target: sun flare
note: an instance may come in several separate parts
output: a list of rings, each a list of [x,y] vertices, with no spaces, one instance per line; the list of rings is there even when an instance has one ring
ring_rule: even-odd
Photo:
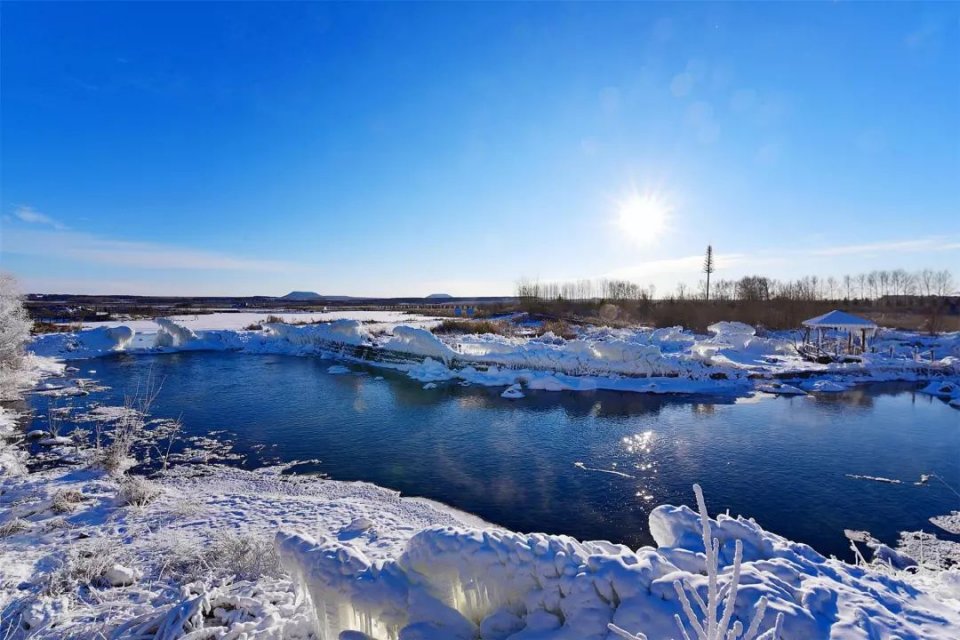
[[[618,210],[617,225],[630,239],[637,243],[646,244],[657,241],[663,235],[667,228],[671,211],[669,204],[660,196],[653,194],[640,194],[634,193],[619,203]]]

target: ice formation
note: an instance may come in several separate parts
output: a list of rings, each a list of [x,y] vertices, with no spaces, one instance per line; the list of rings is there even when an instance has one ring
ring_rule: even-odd
[[[701,518],[687,507],[660,506],[650,514],[650,528],[658,547],[634,550],[606,542],[579,542],[569,537],[447,527],[431,528],[414,535],[397,558],[375,563],[357,549],[335,539],[282,530],[275,539],[283,565],[310,596],[317,613],[320,640],[351,637],[384,639],[609,640],[619,637],[608,625],[656,639],[678,637],[677,619],[687,606],[674,583],[681,580],[694,602],[706,602],[709,583]],[[733,593],[727,628],[746,631],[755,613],[760,615],[759,629],[774,628],[778,614],[783,614],[781,637],[785,640],[824,638],[935,638],[960,627],[960,611],[916,590],[895,577],[871,572],[820,556],[813,549],[764,531],[752,520],[721,515],[709,523],[717,542],[720,594]],[[735,557],[740,550],[739,589],[722,586],[733,582]],[[766,608],[756,606],[765,596]]]
[[[273,323],[265,325],[264,329],[268,336],[275,337],[292,345],[319,348],[341,345],[362,345],[368,338],[368,334],[359,320],[341,319],[332,322],[307,325],[292,325],[280,323]]]

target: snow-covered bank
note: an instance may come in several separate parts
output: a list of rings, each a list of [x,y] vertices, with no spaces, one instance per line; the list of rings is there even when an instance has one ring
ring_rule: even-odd
[[[564,536],[439,528],[419,532],[408,541],[402,554],[383,564],[365,556],[363,551],[334,539],[282,531],[276,537],[282,563],[309,593],[317,612],[321,638],[336,638],[346,631],[359,631],[373,638],[539,639],[600,640],[616,637],[609,624],[651,638],[672,638],[707,612],[709,573],[703,537],[717,540],[718,579],[730,594],[729,609],[717,610],[731,630],[747,631],[755,615],[759,629],[773,629],[782,614],[781,638],[951,638],[960,628],[958,572],[943,572],[936,580],[947,596],[942,599],[921,592],[900,578],[826,559],[811,549],[765,531],[751,520],[720,515],[704,535],[699,516],[687,507],[660,506],[650,514],[650,527],[658,546],[635,550],[605,542],[580,542]],[[694,610],[681,593],[685,587],[693,594]],[[721,631],[717,637],[740,638]],[[776,637],[768,631],[761,638]]]
[[[279,474],[280,468],[249,472],[223,467],[181,467],[148,485],[154,494],[146,505],[129,504],[127,482],[94,469],[61,469],[1,478],[0,496],[0,638],[62,638],[141,637],[114,633],[122,623],[142,617],[142,621],[159,619],[176,604],[217,593],[233,603],[219,619],[234,635],[214,630],[202,637],[234,637],[243,629],[253,638],[315,638],[312,611],[295,597],[295,586],[282,574],[273,551],[273,537],[279,524],[328,536],[360,546],[369,557],[384,560],[400,553],[412,533],[430,526],[477,526],[482,521],[424,500],[401,498],[397,493],[368,484],[330,481]],[[215,626],[218,619],[214,616],[203,624]],[[370,522],[361,529],[356,522]]]
[[[221,467],[182,467],[133,490],[129,481],[90,468],[59,469],[0,479],[0,636],[7,638],[202,638],[437,639],[617,639],[607,623],[654,638],[679,637],[675,614],[685,615],[674,581],[705,599],[707,588],[700,520],[690,508],[662,506],[652,512],[649,523],[658,547],[634,550],[604,542],[580,542],[565,536],[511,533],[427,501],[403,498],[377,486],[279,474],[279,468],[253,472]],[[781,639],[831,638],[955,638],[960,627],[960,574],[955,570],[920,577],[859,567],[823,558],[809,548],[764,531],[754,521],[720,515],[710,523],[719,542],[720,585],[730,581],[736,539],[741,541],[743,562],[730,622],[746,627],[762,595],[768,602],[760,630],[771,627],[778,612],[784,614]]]
[[[53,358],[47,358],[28,353],[21,361],[18,368],[7,372],[4,383],[9,386],[7,393],[16,398],[20,392],[38,384],[41,379],[46,376],[63,374],[66,365]],[[14,409],[0,405],[0,475],[18,474],[24,472],[23,461],[24,453],[14,444],[18,436],[17,421],[21,417]]]
[[[195,331],[181,322],[160,318],[155,332],[137,333],[126,327],[102,327],[69,334],[51,334],[35,338],[30,348],[38,354],[66,359],[90,358],[113,353],[155,353],[204,350],[327,356],[399,369],[427,384],[448,380],[495,386],[523,385],[529,388],[555,391],[604,389],[650,393],[717,393],[744,394],[756,389],[777,393],[829,393],[843,391],[852,384],[885,381],[927,381],[960,374],[960,332],[933,337],[883,330],[874,342],[876,352],[865,354],[857,362],[822,364],[805,361],[797,352],[794,334],[787,332],[758,336],[753,328],[739,323],[719,323],[711,327],[711,336],[700,336],[677,327],[665,329],[629,329],[589,328],[570,340],[549,333],[539,336],[464,335],[439,336],[422,327],[393,325],[374,330],[355,318],[309,325],[267,324],[260,331],[230,330]]]

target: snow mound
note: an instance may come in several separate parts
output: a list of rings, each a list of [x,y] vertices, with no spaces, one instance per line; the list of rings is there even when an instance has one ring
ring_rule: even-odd
[[[941,397],[950,398],[960,398],[960,383],[949,380],[934,380],[919,391],[925,394]]]
[[[281,323],[271,323],[263,326],[267,335],[279,338],[284,341],[300,347],[322,347],[326,345],[360,345],[368,341],[369,335],[360,320],[340,319],[332,322],[298,326]]]
[[[805,391],[797,387],[783,383],[775,382],[773,383],[762,384],[757,387],[757,389],[762,392],[777,395],[785,395],[789,396],[796,395],[806,395]]]
[[[74,333],[59,333],[37,336],[31,346],[32,352],[40,356],[67,358],[89,358],[126,350],[135,336],[134,330],[126,326],[101,327]]]
[[[836,382],[828,379],[820,380],[809,383],[803,385],[803,389],[811,392],[826,393],[835,393],[849,390],[851,385]]]
[[[159,326],[159,330],[156,335],[155,344],[156,347],[174,348],[184,346],[199,339],[197,334],[190,329],[168,318],[156,318],[155,321]]]
[[[450,362],[456,355],[454,351],[428,330],[402,325],[394,328],[392,337],[383,345],[385,349],[410,354],[431,357],[446,363]]]
[[[745,323],[732,321],[722,321],[710,325],[706,330],[716,336],[754,336],[756,332],[755,328]]]
[[[456,374],[446,366],[430,357],[428,357],[421,363],[413,366],[406,372],[409,377],[422,382],[432,382],[449,380],[457,376]]]
[[[678,637],[675,615],[685,616],[674,582],[681,579],[704,599],[707,587],[703,541],[699,516],[687,507],[660,506],[651,513],[650,526],[659,547],[635,550],[605,542],[581,542],[566,536],[436,527],[414,534],[399,557],[376,563],[356,548],[330,538],[282,530],[275,538],[282,565],[310,596],[316,612],[320,640],[350,637],[527,640],[609,640],[617,637],[607,628],[610,623],[634,633],[641,632],[652,638]],[[794,640],[817,638],[948,638],[960,624],[960,612],[892,577],[821,557],[811,548],[768,533],[751,520],[721,516],[709,522],[719,543],[720,583],[729,583],[737,540],[742,546],[743,562],[731,616],[746,628],[761,595],[768,600],[760,628],[771,628],[778,613],[784,614],[781,639]]]
[[[520,384],[513,384],[501,393],[501,397],[509,399],[519,399],[525,397]]]

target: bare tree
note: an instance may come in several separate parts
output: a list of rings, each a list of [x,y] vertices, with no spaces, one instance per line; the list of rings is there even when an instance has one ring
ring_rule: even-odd
[[[954,287],[953,277],[950,271],[945,269],[937,272],[934,277],[933,284],[933,290],[937,296],[945,296],[950,295]]]
[[[869,297],[874,298],[879,297],[880,287],[880,282],[879,273],[876,271],[871,271],[866,277],[869,293]]]
[[[835,277],[829,276],[826,281],[827,295],[828,300],[835,300],[837,296],[838,288],[838,282]]]
[[[936,278],[936,274],[932,269],[926,268],[919,273],[918,278],[921,293],[926,296],[932,295]]]

